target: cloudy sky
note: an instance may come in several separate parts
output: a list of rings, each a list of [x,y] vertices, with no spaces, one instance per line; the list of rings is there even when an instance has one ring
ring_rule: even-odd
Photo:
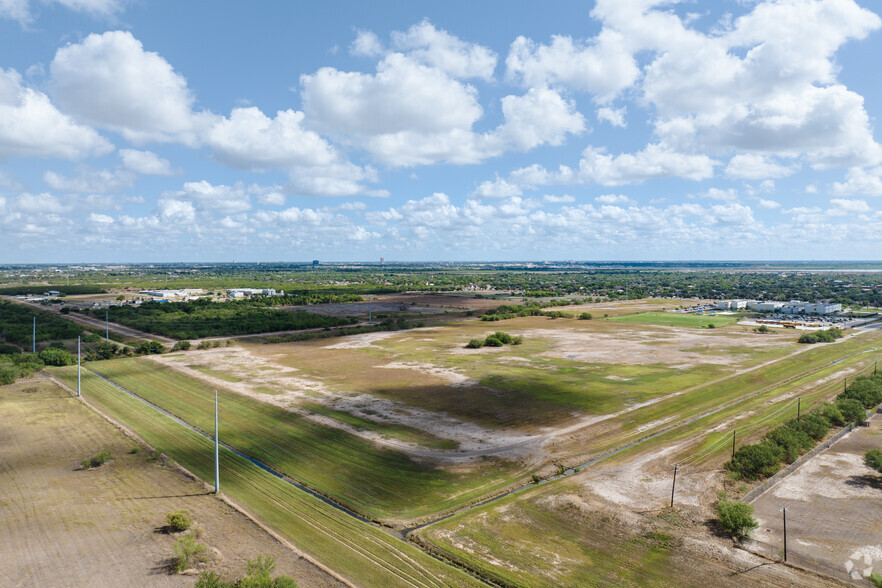
[[[882,153],[875,119],[882,111],[882,20],[870,0],[730,0],[464,1],[182,2],[175,0],[0,0],[0,263],[52,262],[386,260],[489,260],[882,259]]]

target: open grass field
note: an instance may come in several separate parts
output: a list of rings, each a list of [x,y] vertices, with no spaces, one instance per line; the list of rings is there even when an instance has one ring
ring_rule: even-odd
[[[360,586],[412,586],[419,587],[476,586],[477,582],[463,573],[436,560],[410,545],[369,524],[358,521],[227,450],[221,448],[221,488],[224,493],[299,548]],[[130,428],[158,450],[163,452],[204,480],[213,480],[213,444],[207,439],[87,371],[83,380],[84,397],[92,404]],[[61,368],[55,371],[63,381],[75,387],[76,368]],[[223,427],[230,427],[222,416]]]
[[[60,586],[81,587],[130,586],[192,587],[194,577],[168,574],[167,566],[175,536],[156,530],[166,524],[166,513],[187,508],[203,533],[202,540],[216,556],[208,566],[229,579],[243,575],[247,561],[261,555],[275,557],[279,572],[293,576],[301,587],[342,586],[340,582],[286,548],[237,511],[207,492],[204,486],[172,468],[150,460],[147,451],[52,381],[34,378],[0,388],[0,550],[0,583],[4,586]],[[107,448],[115,457],[100,468],[82,472],[79,461]]]
[[[648,312],[638,314],[618,316],[608,319],[631,324],[641,324],[680,327],[705,328],[712,324],[713,328],[735,324],[738,319],[736,315],[708,315],[686,314],[663,312]]]
[[[481,570],[501,585],[552,588],[563,586],[624,586],[666,588],[672,586],[721,587],[836,586],[840,584],[797,571],[763,565],[763,560],[732,549],[714,538],[697,512],[681,509],[654,509],[640,514],[614,509],[574,480],[510,496],[469,514],[455,516],[417,532],[420,542]]]
[[[548,586],[563,585],[668,585],[672,584],[728,586],[824,585],[822,578],[777,576],[757,565],[749,565],[742,552],[732,553],[704,522],[719,490],[742,493],[748,489],[729,482],[719,469],[731,450],[732,428],[739,428],[738,444],[757,441],[767,430],[796,416],[796,398],[802,398],[803,412],[836,395],[842,388],[843,378],[871,372],[880,355],[878,335],[867,333],[833,345],[815,349],[691,393],[648,406],[628,416],[639,422],[662,417],[658,428],[670,430],[565,479],[538,486],[421,529],[417,532],[422,542],[512,585]],[[589,427],[579,441],[608,450],[639,437],[610,429],[610,439],[593,441]],[[681,464],[674,512],[667,508],[671,497],[671,472],[674,463]],[[848,495],[867,492],[866,484],[845,491]],[[866,526],[862,519],[854,522],[854,530]],[[673,538],[658,545],[659,536]]]
[[[401,452],[377,447],[363,439],[338,428],[333,428],[299,414],[220,388],[221,419],[226,443],[331,498],[368,517],[394,520],[414,518],[453,507],[510,483],[513,477],[526,475],[505,462],[496,462],[494,468],[486,467],[479,472],[451,472],[420,463]],[[207,383],[172,370],[161,370],[154,362],[139,358],[90,363],[89,368],[204,431],[213,431],[214,388]]]
[[[394,333],[381,333],[345,338],[333,343],[318,341],[269,346],[243,346],[248,353],[280,368],[296,370],[300,382],[292,383],[292,401],[301,388],[302,379],[314,381],[314,395],[346,395],[355,392],[396,402],[408,407],[445,414],[485,427],[531,431],[583,416],[609,414],[676,390],[686,388],[787,354],[799,348],[788,335],[755,335],[749,329],[735,326],[715,330],[679,329],[611,322],[531,317],[491,323],[473,322]],[[464,348],[469,339],[485,337],[497,329],[524,337],[524,345],[470,350]],[[237,376],[263,387],[272,375],[242,365]]]

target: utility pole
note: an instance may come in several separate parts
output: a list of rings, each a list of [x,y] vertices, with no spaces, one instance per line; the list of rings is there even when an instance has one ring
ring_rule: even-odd
[[[372,298],[369,297],[369,324],[372,324]]]
[[[798,402],[797,421],[800,421],[801,415],[801,398],[798,398]]]
[[[77,397],[81,396],[81,339],[78,335],[78,345],[77,368]]]
[[[783,507],[782,511],[783,515],[783,527],[784,549],[784,561],[787,562],[787,542],[786,519],[786,507]]]
[[[673,508],[674,504],[674,497],[676,481],[676,477],[678,469],[678,465],[675,465],[674,469],[673,480],[672,488],[671,501],[671,508]]]
[[[33,319],[32,349],[32,353],[36,353],[36,316],[34,316]]]
[[[107,308],[106,311],[106,341],[109,341],[109,308]]]
[[[844,391],[847,391],[847,377],[845,377],[844,380]]]
[[[219,451],[218,428],[218,394],[216,389],[215,392],[215,494],[219,493]]]
[[[733,460],[735,455],[736,441],[736,431],[734,428],[733,430],[732,452],[732,458]]]

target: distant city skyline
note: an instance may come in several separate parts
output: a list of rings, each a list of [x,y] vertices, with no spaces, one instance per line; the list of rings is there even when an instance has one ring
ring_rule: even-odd
[[[0,3],[0,264],[55,263],[330,261],[708,260],[876,260],[882,255],[882,151],[874,124],[882,112],[882,82],[877,74],[882,38],[879,7],[865,0],[807,0],[690,2],[647,0],[445,3],[331,1],[316,4],[99,0],[9,0]]]

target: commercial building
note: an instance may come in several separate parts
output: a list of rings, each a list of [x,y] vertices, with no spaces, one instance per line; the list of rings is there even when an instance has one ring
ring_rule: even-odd
[[[720,310],[736,310],[747,309],[759,312],[775,312],[784,314],[805,315],[827,315],[842,311],[842,305],[838,303],[820,302],[812,303],[793,300],[788,302],[745,300],[735,299],[737,300],[724,300],[718,301],[716,307]]]

